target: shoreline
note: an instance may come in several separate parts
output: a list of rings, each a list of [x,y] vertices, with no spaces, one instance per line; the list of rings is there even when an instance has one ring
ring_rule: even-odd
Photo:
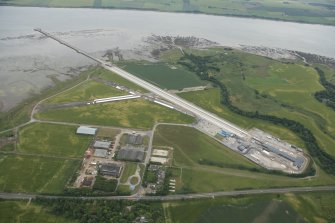
[[[48,6],[26,5],[19,5],[7,3],[0,3],[0,7],[24,7],[43,8],[76,9],[90,9],[113,10],[122,10],[145,11],[151,12],[172,13],[180,13],[185,14],[204,15],[215,16],[228,17],[235,18],[254,19],[265,20],[282,22],[297,23],[301,24],[318,25],[334,27],[335,23],[334,24],[330,23],[326,23],[312,22],[297,20],[288,20],[277,18],[267,17],[252,15],[230,14],[209,13],[200,11],[179,11],[181,10],[173,11],[168,11],[152,8],[141,8],[125,7],[121,8],[113,7],[101,7],[79,6]]]

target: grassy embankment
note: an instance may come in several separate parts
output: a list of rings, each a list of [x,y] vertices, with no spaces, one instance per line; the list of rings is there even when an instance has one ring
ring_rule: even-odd
[[[135,100],[129,100],[103,104],[98,104],[89,106],[50,110],[36,114],[38,119],[79,123],[93,124],[111,126],[126,127],[148,129],[152,127],[156,122],[191,123],[195,120],[191,117],[176,111],[156,104],[143,99],[137,99]],[[111,72],[102,69],[98,69],[93,76],[106,80],[110,80],[139,91],[145,92],[143,89],[117,76]],[[80,91],[72,90],[66,93],[76,97],[76,94],[80,94]],[[99,88],[95,88],[96,91],[99,91]],[[63,95],[59,95],[59,97],[64,97]]]
[[[80,157],[85,151],[92,137],[75,135],[76,126],[69,126],[50,124],[34,123],[20,129],[18,143],[15,151],[1,155],[0,170],[0,190],[8,192],[26,192],[49,193],[61,193],[68,181],[73,175],[80,163]],[[17,156],[16,152],[20,153]]]
[[[225,147],[204,134],[194,129],[188,127],[160,125],[155,133],[154,140],[154,146],[169,146],[174,148],[173,164],[172,169],[173,178],[177,180],[176,187],[176,192],[179,193],[225,191],[234,190],[281,187],[298,186],[331,185],[335,184],[335,178],[326,174],[321,170],[318,171],[318,176],[311,178],[295,178],[256,172],[255,169],[259,169],[260,167],[238,154]],[[220,164],[221,167],[212,166],[199,162],[205,160]]]
[[[307,193],[295,194],[273,195],[242,196],[238,197],[226,197],[220,198],[190,201],[179,201],[164,203],[163,205],[167,222],[171,222],[175,223],[182,222],[196,223],[201,222],[212,222],[210,223],[221,222],[223,218],[225,222],[253,222],[254,219],[257,222],[302,222],[302,219],[309,222],[331,222],[335,219],[333,214],[335,210],[333,205],[334,194],[331,192],[323,192],[319,193]]]
[[[157,1],[149,0],[129,1],[115,0],[111,1],[93,0],[78,1],[76,0],[58,0],[46,1],[34,0],[30,1],[24,0],[13,0],[9,1],[5,0],[0,0],[1,5],[33,6],[46,7],[78,7],[101,8],[137,9],[142,10],[153,10],[173,12],[181,12],[202,13],[218,15],[240,16],[245,17],[259,18],[310,23],[326,24],[331,25],[335,25],[334,7],[335,7],[334,3],[328,0],[316,0],[309,2],[301,0],[293,1],[295,0],[280,1],[254,0],[250,1],[246,0],[241,0],[232,2],[216,0],[207,1],[203,0],[177,0]]]

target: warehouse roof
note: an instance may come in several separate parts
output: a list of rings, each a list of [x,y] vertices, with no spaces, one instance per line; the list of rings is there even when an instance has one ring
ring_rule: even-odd
[[[106,157],[107,155],[107,150],[103,149],[95,149],[94,156],[97,157]]]
[[[76,132],[78,134],[93,135],[95,135],[97,130],[97,128],[93,128],[85,126],[82,126],[78,127],[78,128]]]
[[[117,158],[121,160],[141,161],[143,160],[144,156],[144,152],[140,150],[134,149],[120,149],[117,155]]]
[[[101,148],[108,149],[110,147],[111,143],[111,141],[101,141],[97,140],[97,142],[96,140],[93,146],[96,148]]]
[[[107,164],[102,164],[100,168],[100,172],[104,175],[110,175],[115,177],[119,177],[121,173],[122,167],[122,165],[121,164],[113,163],[105,163]]]

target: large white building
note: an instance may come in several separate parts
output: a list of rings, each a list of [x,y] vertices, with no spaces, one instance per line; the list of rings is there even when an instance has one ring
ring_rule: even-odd
[[[76,132],[77,134],[92,135],[94,136],[96,134],[97,128],[94,128],[85,126],[82,126],[78,127],[78,128]]]

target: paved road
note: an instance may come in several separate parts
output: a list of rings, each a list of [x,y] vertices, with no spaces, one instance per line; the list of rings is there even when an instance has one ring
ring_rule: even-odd
[[[335,191],[335,186],[319,186],[317,187],[299,187],[287,188],[265,189],[244,190],[236,191],[227,191],[207,193],[190,194],[178,195],[156,196],[143,196],[139,195],[131,196],[114,196],[92,197],[82,197],[62,196],[58,196],[42,195],[34,194],[12,193],[0,193],[0,199],[33,199],[38,197],[48,199],[55,199],[60,198],[69,199],[92,200],[100,199],[107,200],[138,200],[159,201],[182,200],[194,199],[205,198],[211,198],[227,196],[249,195],[266,194],[271,194],[294,193],[307,192],[330,191]]]

